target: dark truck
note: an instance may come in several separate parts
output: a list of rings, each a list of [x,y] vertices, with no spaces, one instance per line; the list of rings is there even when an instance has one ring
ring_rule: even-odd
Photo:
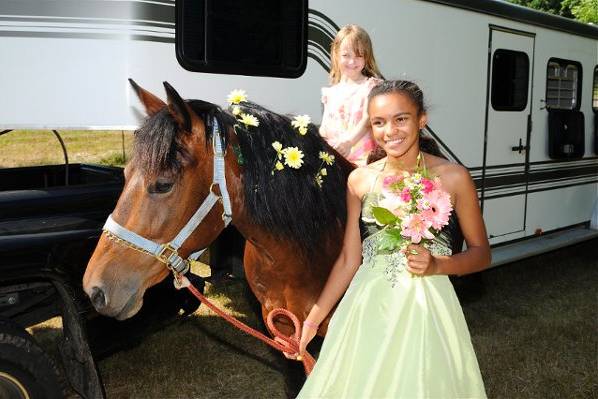
[[[130,347],[139,341],[144,334],[195,310],[200,304],[185,291],[176,291],[169,279],[148,291],[144,299],[145,306],[134,318],[121,322],[101,316],[96,313],[82,290],[81,281],[88,260],[98,241],[104,221],[115,205],[123,186],[124,179],[122,168],[82,164],[65,165],[26,167],[0,169],[0,398],[44,398],[63,397],[72,389],[84,398],[103,398],[105,394],[95,360],[120,349]],[[62,317],[62,333],[58,343],[59,355],[51,356],[43,350],[25,328],[56,316]]]

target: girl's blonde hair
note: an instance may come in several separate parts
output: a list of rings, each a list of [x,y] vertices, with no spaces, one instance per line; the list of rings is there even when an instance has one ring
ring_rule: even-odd
[[[339,55],[341,43],[345,39],[349,40],[356,54],[364,57],[365,64],[361,74],[367,77],[383,78],[376,63],[373,52],[373,48],[370,37],[365,30],[357,25],[351,24],[341,28],[337,34],[331,45],[331,68],[329,76],[330,82],[333,85],[340,81],[341,75],[339,60]]]

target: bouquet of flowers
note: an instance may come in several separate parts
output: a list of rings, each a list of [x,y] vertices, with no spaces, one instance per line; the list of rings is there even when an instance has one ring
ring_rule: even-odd
[[[376,207],[372,207],[372,212],[377,224],[384,226],[380,243],[379,249],[391,251],[398,249],[404,252],[410,243],[428,245],[444,226],[448,224],[450,215],[453,210],[449,194],[442,190],[439,177],[432,178],[428,175],[427,170],[418,168],[414,173],[405,172],[401,175],[387,176],[383,182],[382,197]]]

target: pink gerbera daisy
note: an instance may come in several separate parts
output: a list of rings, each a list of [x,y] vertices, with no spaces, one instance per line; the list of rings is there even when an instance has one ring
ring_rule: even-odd
[[[430,205],[429,208],[422,212],[422,216],[431,223],[431,225],[434,229],[439,230],[448,223],[450,215],[453,209],[450,200],[450,195],[444,191],[437,189],[425,195],[424,199],[428,201]]]

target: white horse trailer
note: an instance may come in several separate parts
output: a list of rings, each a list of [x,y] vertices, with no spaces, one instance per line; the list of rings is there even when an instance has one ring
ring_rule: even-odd
[[[358,23],[371,34],[378,63],[385,77],[415,80],[423,89],[430,107],[428,133],[436,138],[447,157],[468,167],[477,186],[496,265],[598,236],[589,223],[598,198],[598,141],[596,136],[598,104],[598,28],[495,0],[422,1],[412,0],[365,2],[341,0],[302,2],[306,14],[304,64],[293,74],[295,78],[248,76],[262,73],[244,69],[243,44],[248,38],[234,30],[250,17],[241,13],[226,16],[227,34],[236,37],[237,46],[227,52],[192,32],[194,25],[212,24],[226,5],[241,4],[258,7],[262,20],[249,21],[267,27],[291,1],[261,0],[194,0],[205,14],[190,16],[188,0],[0,0],[0,129],[135,129],[141,120],[140,106],[126,79],[132,78],[154,93],[162,93],[162,81],[167,80],[186,98],[198,98],[222,104],[228,92],[238,87],[246,90],[252,100],[283,113],[309,113],[316,121],[321,113],[320,88],[326,84],[330,62],[330,43],[340,25]],[[196,55],[208,60],[210,53],[227,65],[238,63],[237,68],[205,68],[211,74],[186,71],[194,46],[208,46]],[[175,26],[180,29],[175,42]]]

